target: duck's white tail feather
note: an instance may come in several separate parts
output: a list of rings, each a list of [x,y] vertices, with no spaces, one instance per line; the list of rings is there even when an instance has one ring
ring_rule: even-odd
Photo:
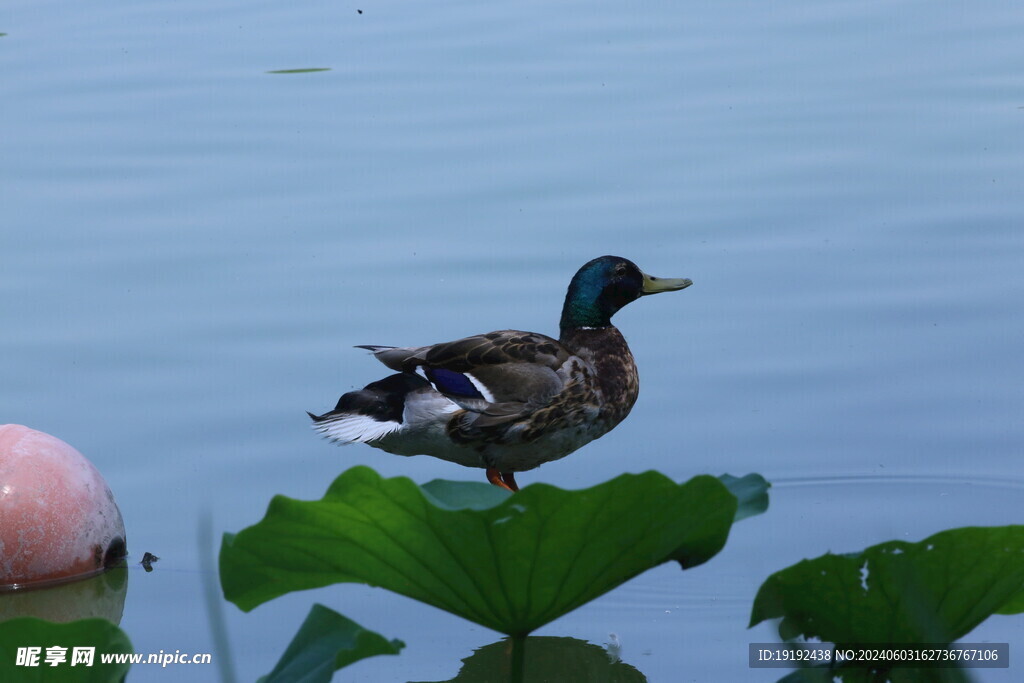
[[[354,414],[334,414],[314,423],[313,428],[327,439],[343,444],[356,443],[370,443],[398,430],[401,426],[400,422],[390,421],[380,421],[368,415]]]

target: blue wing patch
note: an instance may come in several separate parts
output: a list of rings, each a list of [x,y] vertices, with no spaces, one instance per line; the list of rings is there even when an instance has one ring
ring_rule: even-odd
[[[440,393],[463,398],[470,398],[486,400],[479,390],[475,387],[471,380],[461,373],[441,368],[424,367],[425,374],[429,380]]]

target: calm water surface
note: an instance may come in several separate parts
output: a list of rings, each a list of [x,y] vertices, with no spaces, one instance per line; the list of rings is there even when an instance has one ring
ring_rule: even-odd
[[[781,672],[746,669],[746,643],[776,638],[769,625],[746,631],[752,597],[766,575],[801,559],[964,525],[1021,523],[1024,506],[1024,59],[1020,50],[1024,9],[1016,2],[644,3],[368,3],[112,2],[97,6],[10,0],[0,22],[0,422],[23,423],[70,441],[96,463],[118,497],[136,562],[146,550],[163,557],[152,574],[132,571],[123,624],[138,652],[214,650],[201,584],[213,576],[199,540],[202,515],[210,514],[216,535],[255,523],[274,493],[315,499],[344,468],[366,463],[387,476],[478,479],[482,473],[423,458],[402,459],[360,446],[340,450],[314,437],[303,411],[329,409],[341,393],[382,376],[380,367],[353,344],[424,344],[509,326],[554,334],[567,280],[581,263],[602,253],[622,254],[653,274],[693,278],[685,293],[640,301],[615,318],[634,350],[642,376],[642,395],[628,421],[574,456],[519,477],[576,489],[628,472],[656,468],[679,480],[704,472],[761,473],[776,484],[769,514],[739,523],[721,556],[689,572],[660,567],[540,631],[601,644],[617,633],[625,660],[653,681],[776,680]],[[269,671],[314,600],[409,646],[400,656],[363,661],[345,672],[344,680],[449,680],[472,652],[498,635],[386,592],[348,585],[284,597],[247,614],[224,604],[235,666],[242,681]],[[1024,619],[994,616],[967,639],[1005,641],[1024,653]],[[130,680],[219,680],[215,667],[138,669]],[[1020,667],[977,676],[984,681],[1020,680]],[[301,67],[331,70],[305,74],[268,74]]]

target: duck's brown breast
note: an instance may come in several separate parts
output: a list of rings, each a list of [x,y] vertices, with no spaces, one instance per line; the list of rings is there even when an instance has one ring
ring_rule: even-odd
[[[593,368],[593,375],[587,379],[596,386],[600,409],[599,420],[607,423],[607,428],[611,429],[628,415],[638,396],[639,382],[636,364],[624,338],[617,328],[610,326],[605,328],[591,329],[576,329],[563,331],[561,342],[568,350],[582,359]]]

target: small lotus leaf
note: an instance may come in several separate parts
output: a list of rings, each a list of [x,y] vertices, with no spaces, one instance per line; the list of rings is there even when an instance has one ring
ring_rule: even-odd
[[[768,490],[771,486],[761,475],[752,473],[742,477],[737,477],[727,474],[720,475],[719,480],[723,482],[730,491],[738,499],[738,506],[734,521],[739,521],[765,512],[769,504]]]
[[[329,683],[335,671],[367,657],[384,654],[398,655],[405,645],[401,640],[387,640],[379,634],[365,629],[355,622],[320,604],[314,604],[306,619],[271,673],[260,679],[260,683]]]

